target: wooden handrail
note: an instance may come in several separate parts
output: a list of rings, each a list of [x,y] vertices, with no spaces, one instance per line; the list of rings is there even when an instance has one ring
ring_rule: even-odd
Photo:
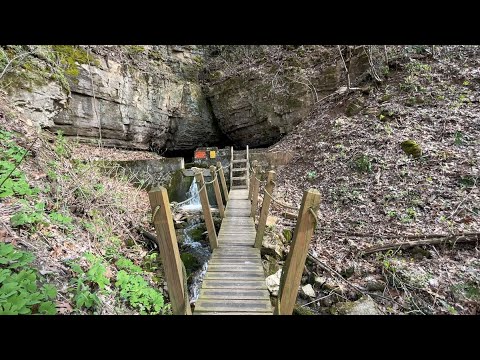
[[[203,171],[200,171],[195,174],[195,178],[197,182],[198,189],[204,217],[208,233],[209,240],[210,244],[212,250],[218,247],[218,243],[214,224],[207,193],[207,189],[206,189],[203,175]]]
[[[320,202],[320,192],[315,189],[310,189],[304,192],[301,206],[290,249],[282,271],[276,307],[274,314],[281,315],[291,315],[294,308],[308,251],[309,244],[315,229],[316,224],[316,220],[313,215],[318,207]]]
[[[186,280],[182,269],[183,265],[180,256],[170,206],[167,190],[163,187],[153,189],[148,193],[153,216],[152,220],[157,234],[156,239],[164,268],[168,291],[172,307],[173,314],[178,315],[192,315],[188,297],[188,289],[186,289]]]

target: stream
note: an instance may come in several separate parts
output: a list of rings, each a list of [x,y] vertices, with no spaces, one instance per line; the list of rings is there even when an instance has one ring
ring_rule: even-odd
[[[196,241],[191,237],[192,230],[196,230],[203,221],[197,216],[190,216],[187,221],[187,226],[182,231],[183,235],[182,250],[181,252],[191,254],[197,261],[201,268],[199,268],[190,274],[189,283],[189,292],[190,302],[193,303],[197,300],[202,282],[207,270],[209,260],[211,253],[209,243]],[[184,204],[181,208],[184,212],[198,214],[201,210],[201,205],[199,197],[198,188],[194,179],[187,194],[187,198],[193,197],[190,201]]]

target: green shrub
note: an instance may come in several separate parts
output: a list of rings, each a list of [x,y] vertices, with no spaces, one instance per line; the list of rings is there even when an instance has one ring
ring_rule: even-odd
[[[17,250],[10,244],[0,243],[0,315],[31,314],[56,314],[55,304],[51,300],[56,298],[57,292],[54,286],[47,284],[38,286],[37,271],[28,265],[35,259],[32,254],[23,251]]]
[[[117,274],[117,279],[115,286],[119,288],[121,297],[127,301],[131,307],[138,309],[141,314],[157,314],[164,313],[168,310],[168,306],[165,307],[163,295],[157,290],[150,286],[147,282],[141,275],[144,271],[138,266],[134,265],[131,260],[124,258],[120,258],[115,264],[119,270]]]

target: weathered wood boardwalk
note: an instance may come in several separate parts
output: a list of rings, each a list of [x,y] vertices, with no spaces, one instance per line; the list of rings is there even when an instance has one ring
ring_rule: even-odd
[[[253,219],[250,215],[251,207],[248,197],[248,189],[234,189],[230,191],[225,214],[218,237],[218,248],[214,249],[207,270],[194,311],[194,315],[205,314],[209,315],[218,314],[262,314],[269,315],[273,314],[269,293],[266,286],[264,272],[261,261],[260,250],[253,247],[255,240],[256,232]]]
[[[273,197],[275,174],[274,170],[268,171],[257,229],[254,220],[257,213],[261,171],[257,161],[253,161],[250,169],[248,145],[245,158],[236,158],[231,147],[230,176],[230,191],[228,191],[221,163],[217,161],[217,171],[214,166],[210,166],[211,181],[205,183],[202,171],[198,171],[195,175],[212,254],[207,269],[194,310],[193,315],[291,315],[293,312],[311,239],[318,221],[316,213],[320,202],[320,193],[314,189],[306,190],[303,196],[289,252],[283,266],[275,309],[273,309],[267,287],[260,253],[270,204],[272,200],[286,208],[293,208]],[[173,220],[166,187],[154,188],[148,193],[152,212],[152,219],[157,235],[157,241],[165,272],[173,313],[179,315],[191,315],[192,311],[189,300],[186,278],[186,270],[180,258]],[[222,222],[218,236],[215,228],[206,188],[210,184],[214,186],[215,196]],[[220,182],[227,205],[224,210]]]
[[[218,248],[213,250],[206,274],[195,307],[194,315],[235,315],[273,315],[273,309],[265,282],[265,276],[261,260],[260,250],[254,247],[256,232],[254,221],[251,215],[251,204],[249,198],[248,182],[232,187],[229,193],[225,214],[218,236]],[[232,172],[246,171],[245,161],[231,159],[233,164],[239,164],[239,168],[233,167]],[[246,180],[246,177],[239,177],[233,180]]]

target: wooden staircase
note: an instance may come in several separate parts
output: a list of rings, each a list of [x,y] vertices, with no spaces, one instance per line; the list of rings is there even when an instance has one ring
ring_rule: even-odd
[[[239,153],[234,153],[233,147],[231,147],[231,155],[230,178],[230,190],[235,189],[249,189],[249,149],[247,144],[246,151],[246,155]]]

